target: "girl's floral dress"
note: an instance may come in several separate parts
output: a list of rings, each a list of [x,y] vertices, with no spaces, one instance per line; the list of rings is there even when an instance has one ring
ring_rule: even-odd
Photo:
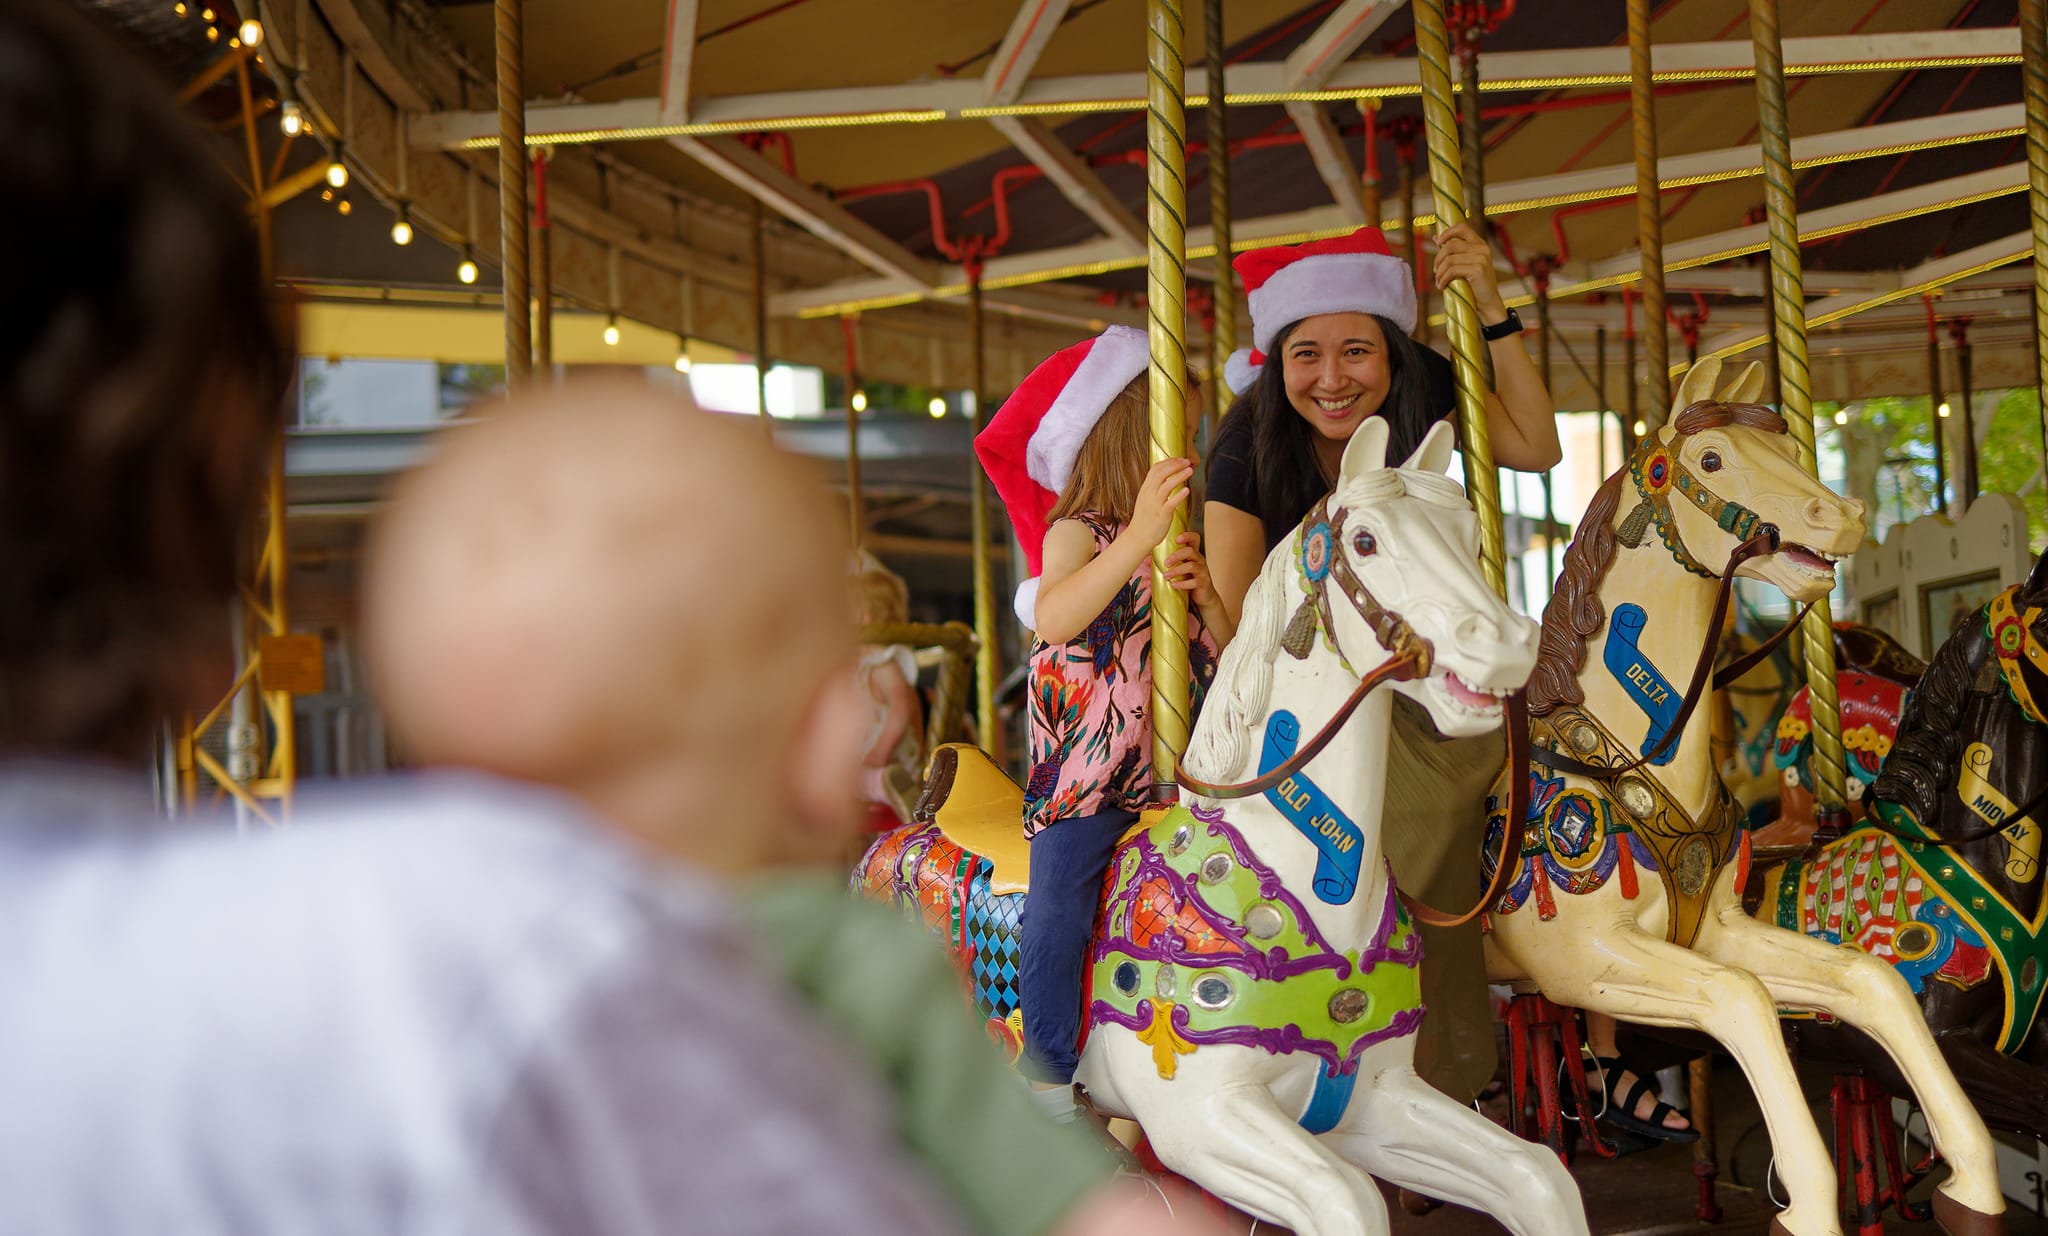
[[[1054,822],[1113,809],[1138,810],[1146,805],[1153,782],[1150,721],[1151,569],[1149,560],[1132,575],[1108,607],[1074,639],[1058,645],[1036,642],[1031,659],[1028,750],[1030,769],[1025,788],[1024,828],[1028,837]],[[1215,672],[1218,652],[1193,605],[1189,607],[1191,713],[1198,711]],[[1092,530],[1099,554],[1123,528],[1095,513],[1075,516]]]

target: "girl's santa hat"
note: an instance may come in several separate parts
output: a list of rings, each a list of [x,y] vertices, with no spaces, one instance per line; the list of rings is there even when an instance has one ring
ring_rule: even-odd
[[[1048,516],[1068,482],[1083,444],[1113,400],[1149,366],[1149,344],[1145,331],[1114,324],[1097,337],[1058,351],[1039,364],[1005,402],[973,442],[977,456],[1006,507],[1030,573],[1013,600],[1016,613],[1025,627],[1036,628],[1035,607]]]
[[[1417,301],[1412,268],[1391,253],[1381,228],[1367,225],[1345,236],[1293,245],[1271,246],[1245,251],[1232,261],[1245,287],[1253,320],[1253,349],[1235,354],[1225,362],[1225,380],[1240,394],[1239,378],[1249,384],[1281,329],[1307,317],[1338,312],[1363,312],[1389,318],[1405,333],[1412,332],[1417,319]]]

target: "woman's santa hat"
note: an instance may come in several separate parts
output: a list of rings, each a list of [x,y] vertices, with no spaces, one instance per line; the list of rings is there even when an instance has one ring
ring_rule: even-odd
[[[1149,344],[1145,331],[1116,324],[1094,338],[1058,351],[1039,364],[1008,398],[974,441],[975,452],[1007,509],[1030,573],[1014,597],[1015,612],[1026,627],[1036,627],[1035,606],[1048,516],[1070,479],[1081,447],[1113,400],[1149,366]]]
[[[1249,386],[1279,332],[1288,325],[1315,315],[1343,312],[1363,312],[1391,319],[1404,333],[1412,332],[1417,319],[1417,299],[1411,267],[1391,253],[1381,228],[1367,225],[1345,236],[1292,245],[1262,247],[1241,253],[1232,262],[1245,287],[1253,320],[1253,349],[1236,352],[1225,362],[1225,380],[1238,394]]]

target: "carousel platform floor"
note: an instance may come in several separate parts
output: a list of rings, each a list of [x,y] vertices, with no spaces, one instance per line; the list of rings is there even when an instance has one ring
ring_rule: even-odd
[[[1680,1233],[1715,1233],[1719,1236],[1763,1236],[1777,1210],[1763,1193],[1769,1162],[1769,1144],[1760,1113],[1743,1077],[1725,1057],[1718,1059],[1713,1081],[1721,1167],[1717,1195],[1723,1214],[1719,1223],[1703,1223],[1695,1217],[1696,1188],[1690,1145],[1667,1144],[1608,1161],[1581,1152],[1572,1169],[1586,1203],[1590,1229],[1597,1236],[1663,1236]],[[1492,1218],[1448,1205],[1425,1216],[1411,1216],[1393,1207],[1391,1228],[1395,1236],[1487,1236],[1504,1230]],[[1804,1089],[1824,1136],[1832,1137],[1827,1095],[1832,1075],[1821,1065],[1806,1061],[1800,1068]],[[2007,1236],[2048,1236],[2048,1221],[2030,1207],[2007,1200]],[[1939,1230],[1933,1222],[1909,1223],[1887,1210],[1882,1223],[1892,1236],[1936,1236]],[[1922,1182],[1910,1196],[1923,1202],[1935,1186],[1933,1180]],[[1505,1118],[1505,1102],[1496,1102],[1488,1114],[1499,1120]],[[1261,1225],[1261,1236],[1273,1230]]]

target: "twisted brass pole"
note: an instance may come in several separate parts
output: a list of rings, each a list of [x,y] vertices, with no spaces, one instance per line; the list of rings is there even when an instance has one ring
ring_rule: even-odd
[[[1457,33],[1460,82],[1464,105],[1459,111],[1461,165],[1463,174],[1463,198],[1466,217],[1482,236],[1488,235],[1489,229],[1485,206],[1483,158],[1484,152],[1480,99],[1480,79],[1477,57],[1480,31],[1476,25],[1467,23]]]
[[[1750,0],[1750,25],[1753,39],[1768,222],[1772,314],[1778,347],[1783,415],[1803,465],[1810,475],[1818,476],[1805,319],[1805,305],[1779,25],[1776,0]],[[1834,812],[1847,803],[1830,604],[1824,596],[1809,610],[1800,631],[1811,703],[1815,796],[1819,806]],[[1653,378],[1667,369],[1652,365]]]
[[[760,199],[754,197],[751,201],[750,257],[752,292],[752,311],[759,424],[765,433],[774,434],[767,395],[768,355],[768,329],[765,242],[765,213]]]
[[[2043,458],[2048,461],[2048,0],[2019,0],[2023,70],[2034,281],[2032,306],[2036,332],[2037,392],[2040,398]]]
[[[1670,411],[1672,396],[1666,328],[1666,295],[1661,224],[1662,212],[1660,196],[1650,22],[1650,0],[1627,0],[1637,212],[1644,332],[1647,347],[1649,408],[1642,419],[1651,430],[1663,424]]]
[[[1480,517],[1482,566],[1497,593],[1506,598],[1505,558],[1498,474],[1494,466],[1486,420],[1485,351],[1472,292],[1462,280],[1452,283],[1443,296],[1455,371],[1466,488]],[[1443,0],[1414,0],[1414,15],[1430,170],[1438,227],[1445,230],[1465,220],[1457,122],[1449,74],[1449,46]]]
[[[1147,0],[1147,196],[1148,273],[1147,282],[1151,462],[1186,455],[1185,377],[1186,373],[1185,168],[1183,17],[1178,0]],[[1188,528],[1186,506],[1174,513],[1167,537],[1153,550],[1151,663],[1154,776],[1158,785],[1171,785],[1189,738],[1190,722],[1187,595],[1167,584],[1164,567],[1178,536]]]
[[[1205,410],[1212,441],[1215,424],[1227,407],[1228,397],[1223,378],[1225,361],[1236,348],[1236,285],[1232,259],[1227,110],[1225,103],[1225,48],[1222,0],[1204,0],[1208,85],[1207,122],[1208,153],[1207,162],[1211,201],[1211,224],[1215,243],[1214,318],[1211,335],[1210,396]]]
[[[1928,317],[1928,336],[1927,357],[1930,397],[1930,418],[1934,451],[1936,510],[1944,515],[1948,513],[1946,449],[1946,420],[1941,411],[1944,402],[1938,329],[1931,295],[1925,298]]]
[[[522,385],[530,378],[532,358],[528,260],[527,156],[524,125],[522,0],[496,0],[494,9],[496,76],[499,129],[498,157],[506,383],[509,388]]]
[[[996,696],[998,687],[996,625],[991,558],[992,550],[988,492],[989,484],[978,458],[970,457],[970,533],[973,553],[972,564],[974,626],[978,642],[975,661],[976,715],[979,738],[984,749],[997,753],[1001,750],[997,728]],[[978,436],[986,421],[983,403],[985,372],[985,323],[982,287],[982,261],[977,255],[967,262],[972,360],[972,416],[970,440]]]

